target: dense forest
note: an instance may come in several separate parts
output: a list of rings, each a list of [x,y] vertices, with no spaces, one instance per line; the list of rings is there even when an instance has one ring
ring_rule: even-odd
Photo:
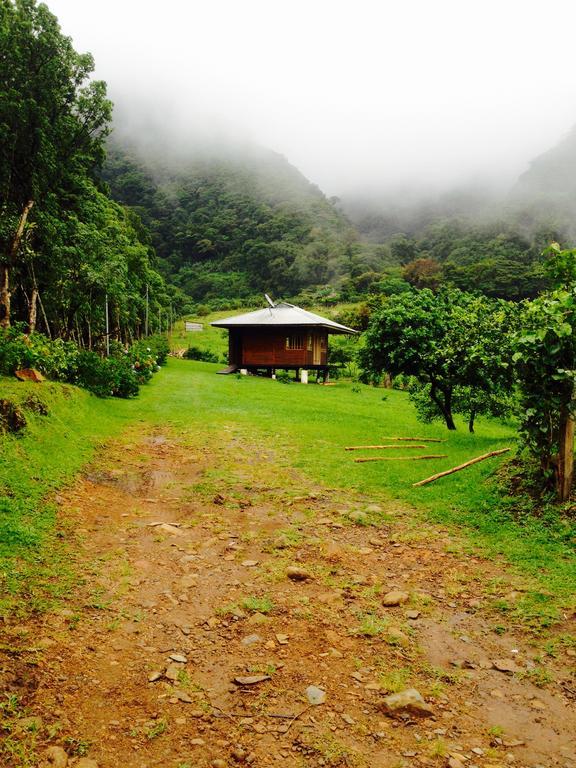
[[[232,154],[224,149],[216,157],[199,149],[190,158],[184,150],[179,160],[144,157],[136,148],[115,142],[111,144],[103,174],[114,198],[136,212],[148,229],[164,275],[195,302],[218,302],[249,298],[264,291],[293,296],[306,287],[336,285],[362,262],[363,270],[381,269],[387,261],[388,251],[360,244],[357,232],[335,205],[281,156],[260,148]]]
[[[112,337],[125,342],[141,335],[145,329],[147,310],[157,329],[168,316],[171,305],[178,304],[177,292],[170,290],[155,267],[155,255],[135,213],[112,200],[103,186],[99,172],[104,158],[112,111],[104,82],[91,79],[94,63],[91,55],[77,53],[46,6],[29,0],[0,3],[0,265],[0,323],[4,328],[21,321],[31,330],[38,328],[49,336],[74,340],[83,347],[103,346],[106,325],[105,306],[108,302]]]
[[[536,296],[548,283],[542,269],[542,250],[551,242],[568,243],[568,218],[545,207],[514,191],[503,206],[476,191],[447,194],[427,203],[386,199],[380,209],[375,201],[328,199],[279,154],[258,147],[210,150],[195,146],[171,148],[165,140],[162,150],[149,152],[121,133],[110,144],[102,175],[114,199],[137,215],[148,232],[141,235],[155,250],[159,268],[166,280],[187,295],[190,309],[200,306],[219,308],[254,302],[264,291],[302,301],[330,303],[361,300],[371,295],[392,295],[416,287],[451,286],[493,297],[519,300]],[[526,185],[526,174],[518,185]]]

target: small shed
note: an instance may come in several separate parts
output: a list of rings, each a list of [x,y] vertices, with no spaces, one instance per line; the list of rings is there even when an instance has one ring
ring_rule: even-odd
[[[229,367],[220,373],[232,373],[238,369],[252,372],[265,371],[270,375],[274,374],[276,369],[293,370],[315,370],[326,376],[328,368],[328,334],[357,334],[355,330],[286,302],[273,303],[267,295],[268,307],[252,312],[215,321],[210,325],[229,330]]]

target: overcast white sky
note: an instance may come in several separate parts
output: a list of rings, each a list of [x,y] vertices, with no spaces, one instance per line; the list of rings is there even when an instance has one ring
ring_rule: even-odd
[[[528,161],[557,142],[576,122],[576,69],[574,61],[575,2],[567,0],[47,0],[78,50],[94,53],[98,76],[108,81],[110,95],[124,112],[149,113],[187,134],[218,125],[221,130],[244,135],[283,154],[328,194],[340,194],[355,189],[415,184],[448,186],[473,179],[510,181],[527,167]]]

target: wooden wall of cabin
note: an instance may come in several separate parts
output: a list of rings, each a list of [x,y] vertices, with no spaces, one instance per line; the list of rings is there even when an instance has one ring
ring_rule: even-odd
[[[245,328],[230,331],[229,344],[229,363],[244,367],[302,367],[327,364],[327,332],[321,329],[300,329],[296,328],[268,329]]]

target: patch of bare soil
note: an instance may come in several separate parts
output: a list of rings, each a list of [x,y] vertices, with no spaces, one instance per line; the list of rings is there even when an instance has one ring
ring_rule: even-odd
[[[444,530],[414,525],[407,511],[325,488],[313,488],[267,451],[230,429],[217,443],[202,445],[189,436],[153,435],[112,446],[63,499],[61,515],[74,523],[76,556],[83,581],[61,612],[3,629],[1,684],[6,693],[19,696],[12,712],[7,706],[4,738],[16,766],[39,765],[115,768],[262,766],[437,766],[492,768],[499,766],[576,766],[576,687],[573,650],[561,647],[556,659],[542,659],[530,636],[513,627],[503,633],[488,605],[515,585],[500,565],[462,554]],[[415,688],[424,700],[413,707],[385,714],[388,695]]]

